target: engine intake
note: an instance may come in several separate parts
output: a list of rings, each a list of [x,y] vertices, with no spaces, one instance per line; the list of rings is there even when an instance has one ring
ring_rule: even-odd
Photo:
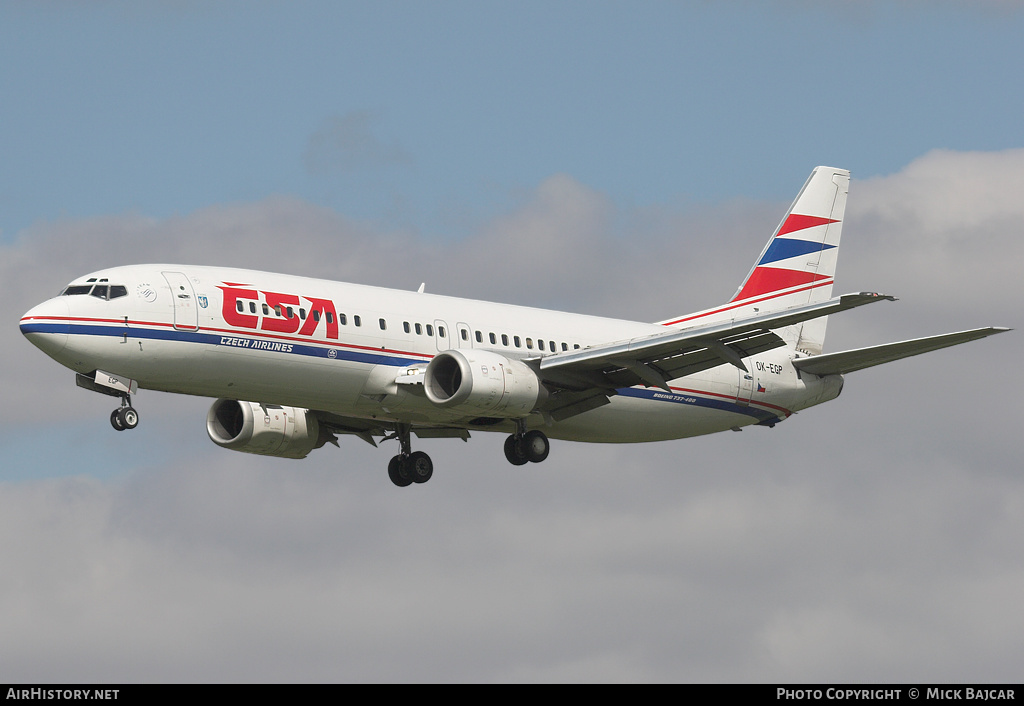
[[[521,361],[507,358],[495,352],[471,349],[454,349],[438,354],[427,366],[424,378],[424,389],[429,400],[437,406],[475,416],[484,415],[517,418],[528,416],[546,397],[547,392],[534,370]]]
[[[303,458],[320,445],[320,428],[317,418],[304,409],[224,399],[219,399],[211,406],[207,416],[207,429],[210,439],[220,446],[237,451],[270,456],[299,459]]]

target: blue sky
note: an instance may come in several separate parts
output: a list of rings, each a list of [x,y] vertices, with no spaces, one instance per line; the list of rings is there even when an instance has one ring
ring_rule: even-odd
[[[1024,64],[1024,1],[803,2],[8,2],[0,0],[0,329],[0,680],[25,683],[156,682],[1014,682],[1024,661],[1024,453],[1019,440],[1024,242],[1024,95],[1016,75]],[[654,445],[554,444],[546,463],[516,469],[505,463],[500,435],[417,442],[436,464],[431,483],[400,492],[384,474],[393,441],[376,449],[353,437],[294,462],[216,448],[204,434],[210,400],[144,391],[133,397],[141,427],[120,435],[108,425],[112,399],[77,388],[70,374],[25,341],[17,326],[21,314],[85,272],[142,261],[219,264],[404,288],[611,316],[655,321],[714,306],[732,295],[810,171],[821,163],[853,170],[835,292],[880,291],[900,298],[830,318],[826,352],[988,325],[1015,327],[1012,333],[849,375],[841,397],[776,425]]]
[[[1023,13],[1015,3],[605,2],[387,2],[0,3],[0,155],[0,225],[7,240],[35,221],[129,212],[162,218],[218,203],[257,200],[273,194],[294,195],[357,217],[441,237],[462,237],[495,209],[508,208],[544,177],[563,172],[627,205],[749,198],[782,199],[815,163],[840,164],[861,178],[893,172],[930,149],[987,150],[1019,145],[1024,100],[1011,75],[1022,62]]]

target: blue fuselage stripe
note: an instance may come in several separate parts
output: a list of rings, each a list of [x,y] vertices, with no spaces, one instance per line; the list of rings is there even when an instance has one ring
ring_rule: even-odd
[[[709,409],[713,409],[750,416],[762,421],[779,418],[778,414],[753,407],[752,405],[740,405],[734,400],[709,398],[699,394],[677,392],[667,393],[661,390],[656,390],[641,388],[621,388],[616,391],[621,396],[665,402],[670,403],[696,406]]]
[[[402,367],[425,361],[420,358],[410,358],[359,350],[327,343],[312,345],[287,341],[280,341],[270,337],[254,337],[239,333],[226,334],[170,329],[156,329],[132,326],[62,323],[25,323],[20,326],[23,333],[50,333],[107,337],[152,340],[162,340],[292,354],[336,360],[343,360],[369,364],[380,364]]]
[[[21,324],[22,333],[61,334],[121,338],[171,341],[272,352],[367,364],[400,367],[426,362],[421,358],[411,358],[353,349],[324,342],[316,345],[277,340],[271,337],[254,337],[239,333],[215,333],[169,329],[158,329],[134,326],[70,323],[48,323],[26,322]],[[736,400],[714,398],[687,392],[667,392],[647,388],[629,387],[616,390],[619,396],[713,409],[750,416],[762,422],[778,418],[779,414],[747,405],[738,404]]]

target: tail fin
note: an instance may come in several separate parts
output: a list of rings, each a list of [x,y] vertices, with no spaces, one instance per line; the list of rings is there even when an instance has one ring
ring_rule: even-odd
[[[834,278],[849,184],[849,171],[841,169],[821,166],[815,168],[734,296],[726,305],[680,319],[661,323],[678,326],[684,322],[706,323],[824,301],[830,297]],[[827,319],[823,317],[775,331],[792,347],[814,354],[821,353]]]

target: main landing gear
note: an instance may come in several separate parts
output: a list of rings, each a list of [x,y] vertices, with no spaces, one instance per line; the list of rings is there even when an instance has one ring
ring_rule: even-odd
[[[546,435],[539,430],[525,430],[525,425],[519,424],[516,433],[509,436],[506,440],[504,446],[504,452],[507,459],[511,464],[518,466],[524,465],[529,462],[539,463],[547,459],[550,449],[550,444]]]
[[[390,479],[396,486],[406,487],[414,483],[425,483],[430,479],[433,473],[433,465],[429,455],[421,451],[412,452],[410,439],[411,431],[411,424],[397,424],[395,436],[390,438],[397,438],[401,446],[401,453],[393,457],[389,463],[388,472]]]
[[[411,425],[398,423],[393,435],[388,435],[385,439],[397,439],[401,446],[401,452],[390,460],[388,467],[389,478],[397,487],[406,487],[414,483],[426,483],[433,475],[433,465],[429,456],[423,451],[411,451]],[[517,422],[517,431],[506,439],[504,446],[505,455],[509,462],[517,466],[544,461],[549,456],[550,444],[546,435],[540,430],[526,430],[524,422]]]
[[[121,407],[113,411],[110,416],[110,422],[113,428],[118,431],[135,429],[139,422],[138,412],[131,406],[130,397],[127,395],[123,395]]]

